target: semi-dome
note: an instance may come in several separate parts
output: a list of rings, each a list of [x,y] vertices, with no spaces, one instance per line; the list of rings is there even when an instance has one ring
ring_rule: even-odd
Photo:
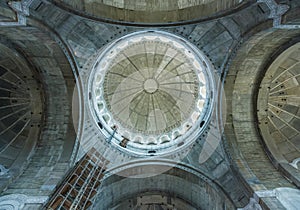
[[[153,23],[161,23],[180,22],[198,19],[203,19],[219,15],[222,13],[232,10],[247,2],[240,0],[192,0],[194,1],[186,0],[166,0],[162,1],[148,0],[138,0],[140,1],[124,0],[115,1],[109,0],[50,0],[57,5],[72,12],[95,18],[109,21],[126,22],[136,22],[148,24]]]

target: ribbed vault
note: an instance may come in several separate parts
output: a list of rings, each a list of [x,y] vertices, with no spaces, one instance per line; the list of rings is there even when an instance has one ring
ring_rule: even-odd
[[[298,164],[300,156],[300,112],[299,108],[300,104],[300,88],[299,84],[300,78],[300,43],[294,45],[285,51],[279,56],[275,60],[268,69],[261,83],[259,92],[257,105],[258,113],[259,129],[270,154],[274,160],[274,164],[278,167],[283,167],[283,171],[286,171],[289,177],[297,176],[293,179],[299,186],[300,182],[299,175],[297,175]]]
[[[256,107],[256,99],[260,85],[260,81],[264,76],[266,69],[282,51],[291,45],[299,34],[298,30],[286,31],[273,29],[260,32],[252,37],[241,47],[232,63],[226,78],[225,90],[228,109],[227,113],[228,117],[225,129],[225,135],[228,142],[231,147],[231,152],[233,160],[236,164],[242,176],[251,188],[252,193],[258,191],[271,190],[282,186],[295,187],[290,183],[281,175],[286,171],[281,169],[277,170],[271,163],[269,157],[268,148],[264,147],[258,128],[258,121],[256,117],[256,111],[261,116],[262,113],[271,113],[274,108],[270,103],[270,107],[265,109],[260,109]],[[262,205],[282,205],[275,199],[267,196],[261,198]],[[260,103],[267,104],[268,97],[263,95],[260,99]],[[268,85],[273,88],[277,85],[274,80],[274,84]],[[285,94],[276,94],[278,99]],[[268,138],[265,141],[274,141]],[[281,65],[276,65],[276,70]],[[266,93],[271,94],[269,89]],[[277,146],[280,151],[280,147],[279,143]],[[283,76],[285,72],[281,70]],[[280,141],[285,141],[279,137]],[[288,63],[288,59],[284,61]],[[269,100],[273,100],[271,97]]]
[[[35,79],[37,76],[34,70],[28,64],[22,55],[13,49],[0,43],[0,143],[0,164],[10,171],[10,175],[6,174],[7,178],[11,176],[18,176],[26,165],[27,161],[26,160],[32,151],[34,146],[36,143],[39,136],[43,108],[42,103],[43,93],[40,85]]]
[[[12,167],[7,173],[7,182],[2,182],[7,189],[2,194],[7,194],[22,193],[26,195],[49,195],[68,169],[75,140],[75,136],[71,113],[71,101],[75,83],[73,73],[68,60],[57,43],[45,32],[35,27],[19,28],[8,27],[0,29],[0,36],[6,43],[10,43],[9,50],[1,45],[1,59],[0,63],[1,69],[1,142],[6,143],[1,145],[1,151],[7,152],[5,156],[1,156],[1,162],[5,157],[11,159],[11,162],[5,161],[3,163],[8,163],[7,168],[11,165],[14,158],[18,157],[18,170],[23,173],[15,180],[15,175]],[[28,153],[19,153],[24,150]],[[27,161],[31,163],[26,165]],[[38,180],[33,177],[39,177]],[[16,105],[23,104],[19,107]]]

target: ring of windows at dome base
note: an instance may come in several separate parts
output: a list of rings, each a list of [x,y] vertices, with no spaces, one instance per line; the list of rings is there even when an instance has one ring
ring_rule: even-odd
[[[157,31],[143,31],[130,34],[115,41],[103,50],[93,68],[89,81],[89,91],[91,95],[91,107],[94,118],[98,124],[101,131],[106,137],[109,142],[130,152],[141,155],[150,154],[161,154],[168,153],[192,142],[201,134],[208,123],[213,104],[213,83],[211,66],[202,53],[195,47],[182,38],[165,32]]]

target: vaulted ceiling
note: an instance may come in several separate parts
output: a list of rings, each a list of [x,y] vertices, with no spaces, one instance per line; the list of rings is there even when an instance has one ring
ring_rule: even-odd
[[[39,209],[63,194],[63,183],[71,179],[73,173],[78,175],[78,164],[84,155],[95,150],[103,157],[105,165],[101,187],[97,188],[92,201],[94,209],[166,209],[176,207],[180,209],[234,209],[238,208],[253,209],[296,209],[299,196],[300,175],[299,170],[299,104],[299,81],[300,1],[250,0],[246,1],[226,0],[130,1],[85,0],[81,1],[32,0],[28,1],[0,1],[0,208],[10,208]],[[90,74],[109,45],[124,37],[140,31],[160,31],[175,35],[202,52],[205,60],[201,67],[209,69],[214,78],[214,85],[208,93],[214,99],[210,117],[200,125],[198,137],[190,135],[191,141],[181,141],[171,153],[158,156],[159,150],[150,149],[140,156],[130,151],[130,140],[122,136],[123,140],[119,143],[114,136],[119,134],[115,128],[105,128],[91,107]],[[163,47],[153,55],[166,59]],[[80,195],[79,203],[86,189],[82,187],[75,196]],[[162,102],[178,106],[169,97]],[[153,84],[148,87],[144,95],[152,93]],[[131,60],[121,60],[129,65]],[[134,51],[141,47],[137,44]],[[111,78],[110,85],[116,78]],[[153,102],[153,107],[159,104]]]

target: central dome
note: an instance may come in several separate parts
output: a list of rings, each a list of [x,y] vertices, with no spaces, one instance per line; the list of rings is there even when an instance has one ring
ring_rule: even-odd
[[[195,48],[179,37],[163,32],[146,31],[132,34],[118,40],[105,49],[99,58],[94,68],[92,83],[93,104],[97,119],[101,125],[107,128],[106,131],[111,134],[114,133],[113,139],[118,140],[117,136],[120,136],[119,141],[119,145],[125,139],[126,143],[125,147],[133,147],[139,149],[155,149],[166,148],[185,140],[184,136],[188,133],[196,130],[200,130],[198,126],[206,115],[204,111],[208,106],[208,92],[210,85],[210,77],[206,70],[208,64],[206,64]]]

